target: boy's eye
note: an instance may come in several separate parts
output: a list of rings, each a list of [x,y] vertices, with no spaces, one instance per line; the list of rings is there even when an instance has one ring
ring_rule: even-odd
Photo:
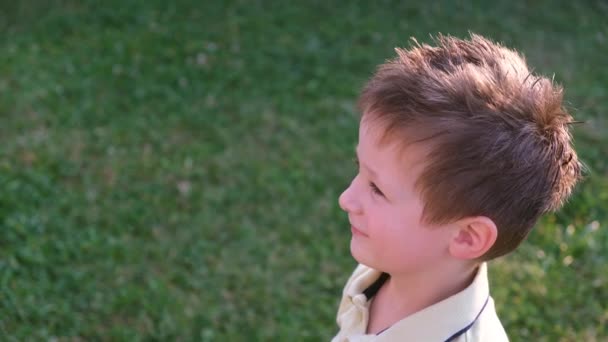
[[[371,189],[373,193],[381,196],[385,196],[384,195],[380,189],[372,182],[369,183]],[[353,157],[353,162],[358,166],[359,166],[359,162],[357,157]]]
[[[378,195],[383,196],[383,194],[381,190],[372,182],[370,182],[370,186],[373,192]]]

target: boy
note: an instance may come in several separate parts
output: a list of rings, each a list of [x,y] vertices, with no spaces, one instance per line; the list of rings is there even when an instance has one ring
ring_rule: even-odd
[[[531,74],[520,54],[477,35],[467,40],[439,36],[436,47],[418,44],[409,50],[397,49],[397,57],[380,66],[363,90],[358,103],[362,113],[357,151],[359,172],[339,198],[340,207],[347,212],[351,227],[351,253],[359,264],[345,286],[337,317],[340,330],[332,341],[508,341],[507,336],[496,314],[493,301],[489,294],[486,262],[510,252],[522,242],[541,215],[559,208],[570,194],[580,175],[581,165],[572,147],[568,127],[573,119],[562,106],[562,89],[546,78]]]

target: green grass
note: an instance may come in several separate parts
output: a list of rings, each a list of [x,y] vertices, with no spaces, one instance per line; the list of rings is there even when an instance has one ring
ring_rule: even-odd
[[[350,160],[357,130],[356,95],[375,65],[392,56],[394,47],[406,45],[411,35],[428,42],[430,33],[442,32],[464,37],[469,29],[523,51],[534,70],[551,75],[566,85],[566,97],[576,118],[588,122],[575,130],[576,148],[589,169],[586,179],[562,213],[545,218],[517,252],[491,265],[492,292],[501,318],[513,341],[599,341],[608,339],[608,102],[608,70],[604,65],[608,47],[608,6],[600,1],[484,2],[344,2],[314,1],[289,4],[276,1],[56,1],[52,4],[31,0],[0,5],[0,274],[0,335],[3,341],[115,341],[178,341],[327,340],[336,332],[335,315],[341,290],[354,265],[348,249],[347,217],[338,209],[337,197],[354,173]]]

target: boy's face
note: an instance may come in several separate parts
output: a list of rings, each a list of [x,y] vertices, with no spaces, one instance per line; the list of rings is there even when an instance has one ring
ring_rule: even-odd
[[[378,146],[376,140],[381,128],[370,125],[364,120],[360,123],[357,151],[359,166],[359,172],[339,198],[340,207],[347,212],[351,226],[352,237],[350,246],[352,255],[358,262],[387,273],[393,274],[402,273],[412,274],[423,272],[449,258],[448,245],[451,230],[441,227],[422,224],[423,202],[414,187],[415,183],[423,169],[424,146],[410,145],[399,154],[395,145]]]

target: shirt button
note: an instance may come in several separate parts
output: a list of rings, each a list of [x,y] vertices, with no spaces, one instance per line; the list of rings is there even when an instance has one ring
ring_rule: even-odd
[[[366,296],[363,294],[359,294],[353,297],[353,302],[356,306],[360,307],[364,306],[367,300]]]

